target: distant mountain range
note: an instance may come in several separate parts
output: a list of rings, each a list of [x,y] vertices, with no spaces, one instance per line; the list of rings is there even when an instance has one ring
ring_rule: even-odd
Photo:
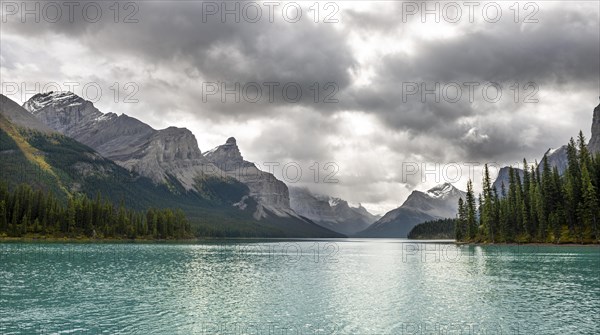
[[[449,183],[445,183],[432,188],[426,192],[418,191],[413,191],[401,206],[387,213],[380,219],[367,228],[354,235],[358,237],[377,237],[379,238],[406,237],[413,227],[420,223],[442,218],[453,218],[457,215],[459,197],[465,198],[466,193],[458,189]]]
[[[290,205],[293,210],[300,215],[311,220],[316,223],[329,229],[347,235],[352,235],[365,229],[381,217],[369,213],[360,203],[357,208],[350,206],[347,201],[342,199],[320,194],[314,194],[308,188],[294,187],[290,187]]]

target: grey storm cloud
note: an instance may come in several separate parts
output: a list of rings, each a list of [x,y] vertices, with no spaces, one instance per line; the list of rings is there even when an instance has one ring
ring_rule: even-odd
[[[28,36],[59,34],[69,39],[75,39],[99,55],[109,54],[117,59],[121,55],[135,56],[149,65],[187,64],[187,71],[181,74],[191,78],[196,77],[201,81],[191,87],[176,87],[183,95],[188,94],[190,100],[198,99],[206,85],[218,84],[219,92],[210,99],[220,102],[221,82],[231,91],[239,83],[241,93],[245,85],[249,85],[247,95],[251,101],[257,93],[255,87],[261,87],[262,98],[256,103],[247,103],[242,107],[235,103],[213,103],[209,109],[224,112],[228,118],[242,114],[269,112],[272,105],[297,103],[315,106],[314,84],[318,82],[320,94],[319,101],[320,109],[335,109],[336,105],[321,103],[325,94],[344,89],[351,84],[350,71],[356,64],[344,32],[337,30],[331,25],[314,25],[306,18],[294,23],[287,22],[277,15],[271,23],[265,10],[262,19],[254,23],[246,21],[242,18],[238,24],[231,16],[223,22],[220,15],[204,15],[207,9],[198,1],[155,1],[149,2],[136,2],[139,10],[135,15],[136,23],[115,23],[113,19],[114,11],[110,9],[112,3],[98,2],[104,14],[101,20],[92,24],[74,14],[75,21],[61,20],[56,23],[28,21],[24,23],[19,22],[19,16],[11,17],[6,27],[6,32]],[[225,97],[235,102],[235,98],[231,95]],[[332,82],[331,90],[324,86]],[[288,91],[282,92],[287,83]],[[273,87],[273,93],[269,93],[269,87]]]
[[[516,119],[529,119],[522,112],[523,105],[522,100],[537,89],[558,91],[577,82],[583,92],[597,93],[600,86],[600,29],[598,25],[598,13],[577,11],[566,8],[557,8],[542,13],[539,23],[526,27],[509,22],[501,22],[482,29],[467,30],[464,36],[442,40],[423,40],[418,43],[416,57],[400,52],[382,57],[370,86],[349,92],[348,107],[375,113],[391,127],[428,136],[439,136],[448,140],[465,156],[477,158],[509,157],[513,151],[523,151],[522,139],[514,135],[526,127],[521,123],[512,123],[503,128],[497,123],[489,123],[484,131],[486,138],[479,141],[469,140],[464,138],[469,129],[459,122],[470,117],[491,118],[499,112],[509,110]],[[499,103],[482,100],[483,86],[496,82],[502,86],[503,99]],[[443,89],[448,86],[449,101],[455,96],[452,87],[455,83],[462,87],[462,98],[455,103],[444,100]],[[440,86],[441,98],[437,102],[433,95],[421,96],[423,89],[432,90],[437,82]],[[507,103],[515,96],[509,87],[515,83],[519,83],[520,103]],[[468,100],[469,88],[464,83],[477,83],[474,89],[475,105]],[[417,93],[408,95],[408,85],[419,85]],[[403,24],[388,22],[386,29]],[[491,100],[495,95],[495,89],[490,89]],[[540,98],[538,93],[530,97]],[[530,81],[533,85],[525,87]]]

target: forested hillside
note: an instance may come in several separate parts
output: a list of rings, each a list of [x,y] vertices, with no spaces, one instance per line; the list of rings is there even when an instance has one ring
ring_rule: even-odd
[[[455,231],[456,219],[440,219],[438,220],[428,221],[417,225],[409,232],[407,237],[410,239],[455,239]]]
[[[483,182],[483,193],[476,197],[473,191],[472,182],[469,180],[466,199],[459,199],[459,214],[456,230],[456,240],[470,242],[524,242],[573,243],[598,243],[600,239],[600,199],[598,191],[600,187],[600,154],[593,154],[588,150],[584,136],[581,131],[576,142],[572,137],[567,147],[568,165],[562,176],[556,168],[551,168],[545,155],[540,168],[530,165],[524,160],[524,173],[522,179],[512,168],[509,172],[509,184],[501,186],[500,191],[492,186],[487,165],[485,166]]]
[[[126,238],[171,239],[181,239],[194,237],[189,223],[181,210],[161,209],[151,208],[144,212],[127,209],[122,202],[117,206],[98,195],[93,201],[84,195],[70,197],[66,205],[51,193],[47,193],[41,190],[33,190],[28,184],[19,185],[12,193],[5,183],[0,183],[0,236],[16,237],[33,236],[56,237]]]

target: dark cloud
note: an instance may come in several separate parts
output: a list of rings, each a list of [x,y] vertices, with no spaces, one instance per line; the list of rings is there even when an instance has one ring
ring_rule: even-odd
[[[538,141],[524,143],[522,134],[532,125],[522,120],[534,121],[531,115],[523,115],[526,105],[522,101],[537,89],[537,93],[529,97],[541,100],[533,106],[544,108],[541,113],[556,113],[547,108],[549,101],[544,101],[543,93],[558,94],[566,89],[574,89],[574,83],[581,88],[578,92],[593,98],[600,87],[600,29],[598,25],[598,13],[581,11],[577,9],[556,8],[540,12],[539,24],[516,24],[510,21],[487,25],[484,29],[466,29],[464,35],[447,39],[419,40],[416,47],[416,57],[402,51],[382,57],[377,64],[376,74],[370,86],[349,92],[348,107],[376,114],[390,127],[429,137],[440,137],[447,140],[455,152],[474,159],[506,159],[511,156],[529,154]],[[502,86],[502,97],[499,102],[493,101],[496,90],[491,87],[488,101],[482,98],[483,86],[496,82]],[[426,89],[432,90],[437,82],[440,86],[440,98],[438,103],[433,95],[421,96],[424,84]],[[419,85],[419,91],[403,100],[403,85]],[[462,88],[462,98],[457,102],[448,102],[454,98],[454,82]],[[474,90],[474,103],[468,100],[469,89],[464,83],[478,83]],[[515,93],[510,87],[519,82],[519,103],[512,102]],[[492,121],[500,114],[510,117],[512,122],[500,123]],[[473,128],[477,128],[478,139],[467,133]],[[448,99],[444,99],[444,88],[449,88]],[[565,132],[573,129],[551,129]],[[531,81],[535,86],[525,87]],[[555,128],[549,124],[547,128]]]
[[[326,83],[332,83],[337,91],[342,90],[351,84],[350,71],[356,64],[344,32],[336,29],[333,25],[315,24],[307,17],[295,23],[286,22],[282,17],[281,10],[275,10],[273,22],[269,21],[267,7],[263,7],[262,19],[255,23],[247,22],[242,15],[239,24],[229,15],[224,23],[219,15],[202,16],[205,10],[201,2],[175,1],[159,1],[155,2],[136,2],[139,11],[134,17],[138,23],[114,23],[112,3],[102,3],[103,15],[99,22],[91,23],[76,15],[74,23],[64,19],[56,23],[28,21],[24,23],[18,22],[18,16],[11,16],[6,30],[14,34],[55,38],[55,34],[78,40],[93,52],[117,60],[121,57],[135,57],[144,62],[146,66],[163,66],[177,68],[185,65],[186,71],[180,75],[187,75],[188,79],[197,79],[195,86],[174,87],[190,99],[198,100],[201,96],[204,83],[224,83],[227,89],[235,88],[239,83],[240,103],[252,101],[258,93],[254,88],[260,86],[262,97],[255,103],[247,103],[241,106],[232,94],[225,96],[227,103],[222,103],[220,91],[208,98],[212,102],[203,116],[218,117],[222,115],[211,115],[210,111],[221,111],[228,117],[268,111],[271,105],[318,104],[320,109],[333,109],[335,105],[322,103],[325,94],[334,90],[325,90]],[[314,83],[319,85],[319,102],[315,103]],[[123,19],[129,11],[122,10]],[[273,93],[269,93],[269,86],[273,87]],[[242,90],[248,84],[248,91]]]

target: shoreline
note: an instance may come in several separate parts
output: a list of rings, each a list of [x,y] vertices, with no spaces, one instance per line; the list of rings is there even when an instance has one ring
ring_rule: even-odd
[[[167,243],[180,244],[193,244],[212,241],[290,241],[332,240],[337,241],[352,240],[352,238],[342,238],[338,239],[324,238],[296,238],[292,237],[288,238],[258,237],[199,237],[188,239],[129,239],[107,238],[69,237],[0,237],[0,244],[7,243],[71,243],[92,244],[96,243],[100,244],[105,243],[109,244],[113,243],[132,244],[163,244]],[[540,242],[522,243],[517,242],[503,243],[467,242],[460,242],[449,240],[421,239],[406,239],[406,243],[453,244],[457,246],[556,246],[563,246],[567,247],[584,246],[600,247],[600,242],[588,243],[544,243]],[[368,240],[382,240],[379,238],[371,238]]]
[[[600,242],[588,243],[574,243],[570,242],[566,243],[555,243],[541,242],[521,243],[517,242],[501,243],[494,243],[472,242],[454,242],[455,245],[462,246],[462,245],[467,246],[521,246],[525,245],[538,246],[593,246],[600,247]]]
[[[180,243],[193,242],[198,239],[185,239],[181,240],[169,239],[127,239],[109,238],[105,238],[71,237],[0,237],[0,243],[14,243],[23,242],[30,243],[37,242],[60,243],[128,243],[132,244],[137,243],[169,243],[167,242]]]

